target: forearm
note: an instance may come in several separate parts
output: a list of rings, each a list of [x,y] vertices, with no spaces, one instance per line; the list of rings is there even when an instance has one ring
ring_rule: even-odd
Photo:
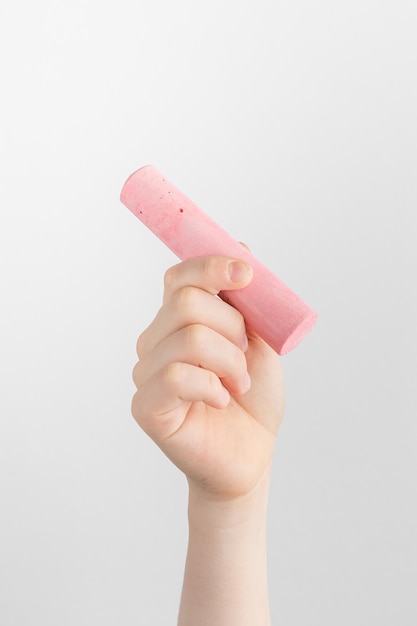
[[[267,477],[254,493],[231,503],[207,501],[190,491],[189,508],[189,543],[185,571],[178,626],[228,626],[232,625],[247,626],[270,626],[267,573],[266,528],[266,517],[269,481]]]

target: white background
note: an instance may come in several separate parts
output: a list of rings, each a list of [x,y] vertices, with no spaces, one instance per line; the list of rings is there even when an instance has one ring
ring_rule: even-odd
[[[134,169],[151,162],[235,237],[250,244],[252,251],[320,314],[317,326],[295,351],[283,358],[289,405],[278,439],[269,513],[269,567],[273,624],[320,626],[413,626],[417,623],[416,394],[417,10],[415,0],[186,1],[4,0],[0,5],[0,619],[2,626],[175,625],[187,542],[186,481],[129,417],[136,338],[160,306],[163,272],[177,259],[119,203],[119,191]]]

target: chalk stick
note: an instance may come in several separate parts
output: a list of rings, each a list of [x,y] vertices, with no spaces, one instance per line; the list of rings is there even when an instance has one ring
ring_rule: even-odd
[[[154,166],[148,165],[137,170],[128,178],[123,187],[120,198],[123,204],[177,255],[181,260],[210,255],[222,255],[246,260],[253,267],[253,280],[244,289],[223,291],[219,294],[223,299],[241,312],[245,320],[246,325],[254,330],[279,354],[286,354],[298,345],[315,323],[317,314],[293,292],[272,272],[224,230],[169,181]],[[265,228],[271,227],[265,223]]]

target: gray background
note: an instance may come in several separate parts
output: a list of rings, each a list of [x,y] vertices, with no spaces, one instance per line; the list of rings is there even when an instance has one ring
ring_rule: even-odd
[[[66,1],[27,1],[0,4],[1,115],[0,120],[0,319],[0,621],[3,626],[175,625],[187,539],[185,480],[129,417],[136,338],[160,307],[163,272],[177,259],[119,203],[119,190],[129,173],[150,162],[238,239],[247,242],[255,255],[319,312],[319,323],[302,345],[283,359],[289,403],[278,441],[269,513],[269,565],[273,624],[413,626],[417,623],[416,588],[416,373],[417,43],[417,7],[414,0],[286,1]]]

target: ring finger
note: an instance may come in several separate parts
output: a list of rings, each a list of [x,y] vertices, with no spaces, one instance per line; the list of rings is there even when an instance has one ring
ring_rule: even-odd
[[[158,372],[165,368],[169,363],[182,362],[201,367],[216,374],[228,390],[233,394],[243,394],[249,389],[250,383],[244,352],[226,338],[208,327],[197,324],[193,324],[174,333],[164,339],[149,353],[137,363],[133,371],[133,379],[138,388]]]

